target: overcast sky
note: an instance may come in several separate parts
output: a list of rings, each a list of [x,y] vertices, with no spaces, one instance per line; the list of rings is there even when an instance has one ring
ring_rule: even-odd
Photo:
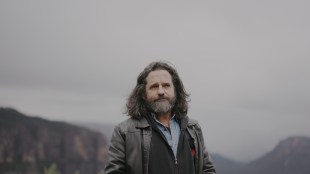
[[[223,1],[219,0],[187,1],[110,1],[65,1],[61,0],[45,1],[36,0],[20,1],[2,0],[0,4],[0,107],[12,107],[24,113],[54,120],[106,123],[115,124],[127,118],[123,113],[127,96],[135,85],[137,75],[152,61],[167,60],[176,67],[191,98],[189,116],[198,120],[203,128],[206,143],[210,151],[222,154],[235,160],[248,161],[256,158],[273,149],[278,141],[293,135],[303,135],[310,136],[310,48],[310,21],[309,0],[245,0]]]

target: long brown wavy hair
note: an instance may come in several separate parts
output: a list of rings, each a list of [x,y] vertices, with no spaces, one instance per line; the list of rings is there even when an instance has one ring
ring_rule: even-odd
[[[137,83],[135,87],[129,96],[129,97],[126,104],[126,109],[125,113],[129,116],[136,119],[140,119],[141,117],[146,116],[151,110],[148,108],[146,100],[146,79],[149,73],[156,70],[165,70],[169,72],[172,78],[172,81],[174,85],[176,97],[176,101],[174,107],[172,108],[172,112],[178,117],[176,118],[182,119],[187,113],[188,109],[189,95],[186,91],[180,78],[175,68],[174,68],[167,63],[160,61],[158,62],[153,62],[148,65],[139,75],[137,79]]]

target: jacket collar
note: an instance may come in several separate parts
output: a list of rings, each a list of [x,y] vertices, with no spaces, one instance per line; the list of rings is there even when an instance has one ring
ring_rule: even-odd
[[[189,117],[188,116],[184,116],[182,119],[182,120],[179,121],[180,127],[181,130],[185,130],[187,128],[189,121]]]
[[[134,122],[134,124],[136,128],[141,129],[146,128],[150,126],[148,122],[145,117],[142,117],[138,120],[135,119]]]
[[[198,121],[193,119],[189,119],[188,126],[194,126],[199,123],[198,122]]]

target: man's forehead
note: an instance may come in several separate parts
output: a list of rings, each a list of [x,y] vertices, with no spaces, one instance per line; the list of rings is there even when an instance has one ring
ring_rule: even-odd
[[[151,82],[164,81],[171,82],[172,80],[172,78],[170,74],[167,70],[154,70],[156,71],[151,71],[148,75],[146,79],[146,82]]]

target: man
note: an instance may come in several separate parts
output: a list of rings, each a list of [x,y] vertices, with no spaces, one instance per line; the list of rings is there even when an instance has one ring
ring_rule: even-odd
[[[109,158],[105,170],[105,174],[215,174],[214,166],[208,153],[205,147],[202,132],[200,127],[196,121],[189,119],[187,115],[189,96],[186,92],[176,70],[166,63],[162,62],[153,62],[142,71],[138,77],[136,86],[130,95],[126,104],[127,108],[126,113],[131,117],[115,127],[111,140],[109,151]]]

